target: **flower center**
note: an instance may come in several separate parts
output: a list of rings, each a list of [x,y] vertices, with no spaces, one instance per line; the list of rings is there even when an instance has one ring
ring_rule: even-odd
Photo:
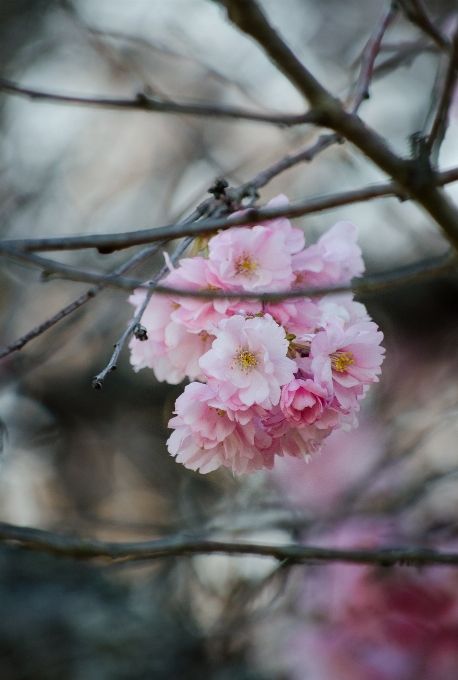
[[[330,355],[332,368],[338,372],[345,372],[350,365],[354,365],[354,354],[350,352],[340,352],[338,351]]]
[[[243,252],[241,256],[236,260],[235,265],[235,272],[247,278],[253,278],[257,269],[259,264],[253,257],[250,253]]]
[[[247,374],[251,372],[259,363],[259,359],[256,354],[248,350],[240,350],[233,356],[233,360],[237,363],[241,370]],[[260,350],[256,353],[259,354]]]

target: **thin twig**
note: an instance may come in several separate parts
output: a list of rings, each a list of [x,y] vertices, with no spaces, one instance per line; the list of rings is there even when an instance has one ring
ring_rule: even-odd
[[[96,296],[114,280],[119,276],[154,254],[163,244],[160,242],[146,248],[116,269],[113,273],[106,276],[101,282],[84,293],[44,322],[40,324],[24,335],[0,351],[0,360],[14,352],[19,350],[32,340],[42,334],[61,320],[72,313],[91,300]]]
[[[119,355],[126,341],[133,331],[140,323],[143,314],[149,301],[156,288],[158,283],[168,272],[168,266],[164,265],[158,273],[149,284],[144,300],[138,311],[121,337],[114,346],[115,350],[108,364],[99,374],[94,377],[92,384],[95,389],[102,389],[106,375],[110,372],[116,370]],[[173,263],[176,262],[193,240],[193,237],[187,237],[178,247],[170,258]]]
[[[295,544],[287,545],[266,545],[262,544],[214,540],[177,534],[166,538],[149,541],[122,543],[115,543],[63,535],[43,530],[0,523],[0,541],[17,545],[32,550],[49,553],[60,556],[86,560],[99,559],[110,562],[122,562],[204,554],[255,555],[275,558],[280,561],[288,560],[292,563],[307,562],[339,562],[386,566],[402,565],[413,566],[441,565],[458,566],[458,553],[450,553],[414,548],[388,548],[368,550],[322,548]]]
[[[309,111],[303,114],[272,114],[252,111],[236,107],[211,104],[192,104],[178,103],[145,93],[139,93],[133,98],[86,97],[53,93],[21,86],[5,78],[0,78],[0,90],[8,94],[21,96],[38,101],[48,101],[65,104],[82,105],[95,107],[175,114],[248,120],[273,124],[283,126],[291,126],[317,122],[317,117],[313,111]]]
[[[286,170],[302,162],[310,162],[322,151],[334,144],[343,141],[339,135],[334,133],[320,135],[317,141],[311,146],[293,155],[288,155],[265,170],[261,172],[252,180],[243,184],[240,190],[242,197],[250,193],[250,191],[261,188],[274,178]]]
[[[396,0],[405,14],[410,21],[417,26],[437,44],[439,48],[449,54],[451,46],[445,35],[442,34],[431,21],[427,13],[420,0]]]
[[[369,98],[369,89],[373,74],[375,61],[379,53],[383,37],[388,27],[396,15],[397,10],[390,2],[387,10],[381,16],[362,53],[361,68],[352,103],[350,110],[353,114],[357,112],[362,102]]]
[[[138,285],[134,279],[127,279],[120,276],[116,276],[115,272],[110,274],[91,272],[68,265],[62,263],[11,247],[0,242],[0,257],[4,257],[25,264],[29,264],[42,270],[42,277],[45,282],[55,277],[66,280],[83,283],[105,283],[111,287],[130,290]],[[166,241],[157,243],[156,250],[163,245],[165,245]]]
[[[455,61],[458,57],[458,28],[453,39],[453,50],[448,63],[440,98],[435,118],[428,136],[426,146],[428,153],[434,152],[434,156],[437,158],[448,126],[449,112],[453,99],[457,76],[457,71]]]

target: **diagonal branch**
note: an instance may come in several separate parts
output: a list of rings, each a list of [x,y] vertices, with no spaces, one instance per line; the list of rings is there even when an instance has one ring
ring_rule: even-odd
[[[430,37],[439,48],[447,53],[450,53],[450,44],[446,37],[438,30],[429,17],[420,0],[396,0],[408,19]]]
[[[351,108],[351,113],[356,113],[364,100],[369,98],[369,88],[372,80],[374,69],[374,64],[379,52],[384,34],[396,15],[397,10],[390,1],[387,9],[381,16],[362,53],[362,60],[360,73],[356,87]]]
[[[163,244],[160,242],[144,249],[118,268],[111,274],[104,277],[102,281],[81,295],[65,307],[51,317],[28,332],[0,351],[0,360],[14,352],[19,350],[32,340],[42,334],[61,320],[69,315],[91,300],[118,277],[149,257],[155,253]]]
[[[396,155],[378,133],[367,126],[357,115],[345,111],[341,103],[324,88],[294,54],[270,24],[255,0],[215,0],[227,8],[228,16],[239,28],[257,41],[270,58],[305,97],[318,115],[319,124],[330,128],[352,143],[398,184],[406,194],[424,208],[444,231],[453,247],[458,251],[458,210],[449,197],[437,187],[436,177],[426,158],[405,159]]]
[[[49,553],[59,556],[87,560],[98,559],[108,562],[122,562],[206,554],[255,555],[275,558],[280,561],[288,560],[292,563],[311,562],[327,563],[336,562],[385,566],[393,566],[398,564],[412,566],[458,566],[458,553],[449,553],[417,548],[388,548],[368,550],[322,548],[295,544],[285,545],[269,545],[245,542],[222,541],[177,534],[161,539],[149,541],[122,543],[115,543],[64,535],[32,528],[0,523],[0,541],[13,544],[32,550]]]
[[[196,103],[190,104],[178,103],[145,93],[139,93],[133,98],[87,97],[54,93],[23,87],[7,79],[0,77],[0,90],[8,94],[22,96],[33,100],[53,102],[64,104],[73,104],[103,108],[119,109],[174,114],[247,120],[274,124],[282,126],[291,126],[317,122],[317,118],[314,112],[310,111],[303,114],[272,114],[253,111],[246,109],[224,105]]]
[[[427,139],[426,149],[431,155],[432,151],[437,158],[439,154],[439,150],[445,136],[448,125],[449,112],[453,99],[457,76],[457,72],[455,63],[458,58],[458,28],[454,36],[452,53],[450,57],[437,109],[436,115]]]

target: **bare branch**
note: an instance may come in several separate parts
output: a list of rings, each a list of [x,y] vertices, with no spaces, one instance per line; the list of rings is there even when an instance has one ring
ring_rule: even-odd
[[[39,101],[48,101],[64,104],[82,105],[103,108],[119,109],[174,114],[247,120],[268,123],[283,126],[291,126],[318,122],[318,118],[312,110],[303,114],[272,114],[253,111],[236,107],[222,105],[197,103],[192,104],[178,103],[146,93],[139,93],[132,99],[124,98],[90,97],[52,93],[30,88],[23,87],[5,78],[0,78],[0,90],[8,94],[16,95]]]
[[[274,208],[251,208],[238,215],[232,215],[225,218],[214,218],[165,226],[152,229],[119,233],[35,239],[19,239],[0,241],[0,251],[3,247],[27,251],[52,251],[97,248],[104,253],[158,241],[212,233],[220,229],[226,229],[234,226],[255,224],[262,221],[283,216],[292,218],[323,211],[380,197],[397,196],[404,200],[408,198],[395,182],[390,182],[341,193],[315,197],[292,204]],[[454,168],[434,175],[438,186],[458,181],[458,168]],[[284,159],[279,164],[287,164],[288,160]],[[269,169],[274,177],[276,171]],[[260,172],[259,181],[264,182]],[[249,187],[253,182],[248,182],[245,186]],[[310,150],[304,150],[304,155]]]
[[[352,113],[356,113],[364,100],[369,98],[369,89],[373,74],[375,61],[380,49],[383,37],[388,27],[396,15],[396,10],[390,2],[387,10],[381,16],[363,51],[362,58],[361,68],[351,108],[350,109]]]
[[[0,351],[0,360],[25,346],[28,342],[37,337],[53,326],[61,320],[72,313],[91,300],[96,296],[119,276],[154,254],[163,244],[160,242],[152,246],[147,247],[128,261],[116,269],[112,274],[105,276],[101,282],[84,293],[77,298],[68,305],[21,337]]]
[[[435,118],[433,122],[431,130],[428,136],[426,148],[429,153],[434,151],[434,155],[438,157],[440,147],[445,136],[448,125],[449,110],[453,100],[453,96],[457,79],[456,62],[458,58],[458,29],[454,34],[452,54],[449,61]]]
[[[135,279],[128,279],[117,276],[115,272],[110,274],[91,272],[68,265],[63,264],[54,260],[35,255],[34,253],[26,252],[11,247],[0,242],[0,256],[21,263],[28,264],[42,269],[42,277],[45,282],[55,277],[61,279],[83,283],[106,283],[109,287],[119,288],[123,290],[135,288],[138,284]],[[166,241],[157,243],[153,252],[165,245]]]
[[[396,155],[388,146],[384,139],[374,130],[369,128],[356,114],[346,112],[340,102],[327,91],[298,59],[270,24],[255,0],[215,0],[226,6],[229,18],[242,30],[256,40],[278,67],[308,100],[316,113],[320,124],[330,128],[352,143],[395,181],[409,197],[417,201],[443,229],[454,248],[458,251],[458,209],[449,197],[437,187],[437,179],[426,158],[404,159]]]
[[[212,540],[204,538],[180,535],[179,534],[156,540],[139,542],[117,543],[74,537],[27,527],[21,527],[0,522],[0,541],[37,551],[49,553],[60,556],[86,560],[100,559],[106,562],[122,562],[207,554],[254,555],[272,557],[280,561],[287,560],[291,563],[314,562],[324,563],[337,562],[385,566],[403,565],[410,566],[458,566],[458,553],[450,553],[414,548],[387,548],[371,550],[322,548],[295,544],[285,545],[267,545],[263,544]]]
[[[450,44],[446,37],[437,29],[430,19],[420,0],[397,0],[402,10],[410,21],[417,26],[437,44],[439,48],[447,53],[450,53]]]
[[[150,299],[156,288],[159,281],[166,275],[169,270],[167,265],[164,265],[155,277],[149,283],[145,299],[140,308],[121,337],[114,346],[115,350],[107,366],[99,374],[94,377],[92,384],[95,389],[102,389],[106,375],[110,372],[116,370],[117,366],[117,362],[121,351],[126,341],[137,326],[139,326],[142,316]],[[193,240],[193,237],[188,237],[176,250],[170,258],[173,263],[176,262]]]
[[[391,182],[366,187],[362,189],[316,197],[285,206],[270,208],[249,208],[238,214],[222,218],[211,218],[184,224],[176,224],[145,230],[118,233],[36,239],[17,239],[0,242],[0,248],[4,246],[27,251],[51,251],[95,248],[107,252],[158,241],[208,234],[234,226],[255,224],[265,220],[285,216],[290,218],[323,211],[345,205],[367,201],[377,197],[398,195],[406,198],[395,184]]]

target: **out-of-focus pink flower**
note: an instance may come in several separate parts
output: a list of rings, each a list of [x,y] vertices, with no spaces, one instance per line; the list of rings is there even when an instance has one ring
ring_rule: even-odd
[[[361,250],[357,244],[358,229],[355,225],[347,221],[340,221],[322,236],[317,243],[304,249],[293,256],[293,270],[296,276],[296,285],[301,287],[322,286],[349,282],[354,276],[361,276],[365,269],[361,254]]]
[[[419,575],[401,568],[382,574],[371,568],[341,566],[329,571],[326,585],[323,581],[315,586],[327,589],[329,594],[328,603],[322,600],[320,608],[320,622],[301,624],[295,628],[292,638],[293,643],[287,653],[287,662],[294,680],[348,680],[352,679],[363,680],[454,680],[458,675],[458,592],[456,576],[451,570],[438,572],[437,568],[424,570]],[[347,578],[342,574],[344,570],[354,573],[352,578]],[[339,607],[332,606],[336,595],[339,601]],[[302,612],[301,621],[306,618]]]
[[[285,331],[268,315],[246,319],[239,314],[221,322],[215,332],[217,336],[210,350],[200,359],[199,364],[209,384],[217,394],[222,404],[227,404],[229,408],[236,410],[257,404],[267,409],[279,403],[281,386],[291,381],[297,368],[296,363],[286,356],[288,348],[288,341],[285,336]]]
[[[275,231],[265,226],[256,226],[252,228],[241,227],[227,230],[212,238],[209,242],[209,258],[208,263],[210,284],[224,290],[265,291],[283,290],[288,289],[294,278],[291,265],[291,254],[285,242],[285,237],[281,230]]]

